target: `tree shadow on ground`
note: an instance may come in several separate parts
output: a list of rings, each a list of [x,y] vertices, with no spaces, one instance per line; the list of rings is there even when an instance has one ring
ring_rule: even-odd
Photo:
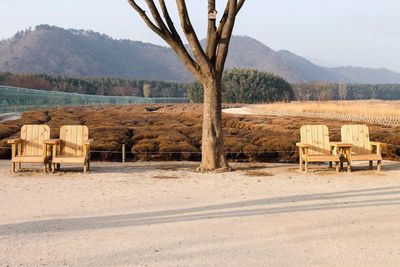
[[[382,172],[389,171],[396,171],[400,170],[400,164],[397,162],[389,162],[391,163],[384,164],[382,167]]]
[[[279,214],[326,211],[331,210],[363,208],[389,206],[400,206],[400,187],[384,187],[380,188],[324,193],[285,196],[229,203],[224,204],[158,211],[104,216],[73,218],[52,219],[0,225],[0,236],[57,232],[70,232],[86,230],[107,229],[171,223],[196,221],[213,219],[214,220],[225,218],[237,218],[253,216],[267,216]]]

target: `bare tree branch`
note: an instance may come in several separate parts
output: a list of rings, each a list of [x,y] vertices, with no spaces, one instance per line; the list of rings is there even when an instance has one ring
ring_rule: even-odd
[[[221,36],[222,30],[225,24],[228,17],[229,10],[229,6],[230,2],[228,1],[223,15],[220,21],[220,23],[218,29],[218,36]],[[238,14],[245,2],[245,0],[238,0],[237,7],[236,15]]]
[[[160,29],[166,34],[170,34],[170,33],[164,22],[161,17],[155,4],[153,0],[146,0],[146,2],[153,17],[157,24],[159,28]]]
[[[217,36],[216,19],[215,19],[208,17],[208,27],[207,36],[206,53],[209,60],[213,63],[215,62],[215,58],[217,45],[218,44],[217,40]],[[208,3],[208,15],[210,16],[211,12],[215,12],[216,5],[215,0],[209,0]]]
[[[134,0],[128,0],[128,2],[136,11],[141,17],[148,27],[154,32],[164,39],[163,34],[160,28],[157,27],[150,19],[146,14],[146,13],[139,5],[138,6]]]
[[[217,55],[215,68],[218,74],[221,75],[224,69],[225,63],[229,48],[230,40],[232,33],[237,13],[237,0],[228,0],[227,10],[225,11],[227,15],[224,14],[226,20],[223,25],[219,38],[219,45]]]
[[[165,10],[163,13],[168,15],[169,19],[166,19],[169,26],[169,31],[165,24],[161,18],[157,8],[152,0],[146,0],[147,5],[151,11],[153,9],[152,13],[152,17],[157,16],[154,18],[159,26],[165,29],[158,28],[150,19],[146,14],[144,10],[137,4],[135,0],[128,0],[128,2],[141,17],[148,26],[154,32],[167,42],[175,52],[189,70],[197,79],[202,78],[202,73],[198,63],[190,56],[176,30],[175,27],[171,27],[173,24],[171,19],[166,8],[165,4],[160,6],[165,8]],[[163,2],[163,0],[159,0]],[[167,21],[170,20],[170,22]]]
[[[179,38],[180,41],[181,39],[177,31],[171,18],[169,14],[169,12],[166,6],[165,1],[166,0],[159,0],[160,5],[163,15],[164,19],[165,19],[168,26],[169,30],[174,38]]]
[[[154,0],[144,0],[151,14],[152,18],[147,15],[145,10],[140,7],[135,0],[128,0],[129,4],[134,8],[148,26],[153,31],[168,43],[182,61],[195,76],[200,80],[210,75],[214,75],[214,71],[221,76],[223,70],[228,52],[230,40],[234,25],[236,16],[245,2],[245,0],[227,0],[227,4],[218,27],[214,18],[208,17],[208,27],[206,48],[203,49],[190,20],[185,0],[176,0],[181,26],[192,51],[193,55],[195,59],[193,59],[183,42],[171,18],[166,5],[165,0],[159,0],[162,16]],[[208,14],[215,11],[216,5],[216,0],[208,0]]]
[[[176,0],[179,15],[181,23],[182,29],[188,41],[194,55],[199,64],[203,66],[207,67],[207,72],[211,73],[212,67],[201,45],[197,36],[190,20],[185,0]]]
[[[237,12],[238,14],[244,4],[245,2],[245,0],[239,0],[237,6]]]

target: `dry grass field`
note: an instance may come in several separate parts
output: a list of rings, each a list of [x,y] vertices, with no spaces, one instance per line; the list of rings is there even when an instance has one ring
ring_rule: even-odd
[[[19,136],[20,127],[25,124],[48,124],[51,128],[52,137],[57,138],[60,126],[68,124],[84,124],[89,126],[91,138],[95,140],[92,147],[93,154],[92,158],[96,160],[121,160],[121,154],[115,152],[121,151],[122,144],[126,144],[128,153],[127,159],[133,161],[139,160],[146,161],[155,160],[159,161],[176,160],[185,160],[196,161],[200,160],[201,140],[202,106],[193,104],[183,104],[179,105],[145,105],[94,107],[81,107],[61,108],[29,112],[24,113],[20,119],[0,123],[0,147],[5,147],[7,138]],[[292,162],[297,161],[297,150],[294,144],[299,141],[299,128],[305,124],[326,124],[330,128],[332,141],[340,141],[340,128],[346,121],[296,116],[246,115],[223,114],[226,150],[231,161]],[[376,125],[370,124],[371,140],[400,145],[400,127]],[[396,146],[389,146],[384,150],[385,158],[395,160],[400,159],[400,147]],[[11,150],[2,148],[0,152],[0,158],[8,158]],[[159,110],[153,112],[145,111],[149,106]],[[287,109],[293,108],[297,104],[288,104]],[[284,108],[280,103],[272,106]],[[370,109],[374,110],[376,105],[371,105]]]
[[[388,125],[400,125],[400,101],[365,100],[367,101],[315,101],[303,102],[281,103],[277,103],[262,105],[255,105],[247,107],[246,110],[252,113],[268,115],[275,114],[285,116],[302,116],[335,119],[343,119]]]

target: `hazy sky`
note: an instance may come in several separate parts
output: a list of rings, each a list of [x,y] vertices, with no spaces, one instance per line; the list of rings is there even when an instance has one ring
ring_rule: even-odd
[[[400,0],[281,0],[277,1],[261,0],[247,0],[242,12],[238,19],[234,34],[239,35],[246,35],[256,38],[275,50],[285,49],[302,56],[338,65],[348,65],[370,67],[385,67],[400,72]],[[49,24],[67,28],[88,29],[104,33],[116,38],[123,38],[163,44],[159,38],[144,26],[142,22],[125,0],[40,0],[32,1],[0,0],[0,39],[8,38],[19,30],[40,24]],[[187,0],[195,24],[201,38],[205,35],[206,0]],[[170,10],[175,10],[174,0],[169,0]],[[219,0],[222,4],[227,0]]]

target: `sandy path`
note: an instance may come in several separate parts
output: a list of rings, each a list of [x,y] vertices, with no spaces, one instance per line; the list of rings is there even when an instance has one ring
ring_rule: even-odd
[[[232,173],[214,174],[193,173],[196,163],[137,163],[133,164],[95,163],[92,173],[85,176],[75,171],[46,175],[36,172],[10,174],[8,161],[0,161],[0,266],[21,266],[43,265],[58,266],[222,266],[398,266],[400,262],[400,164],[387,163],[382,174],[359,170],[350,174],[344,173],[336,174],[322,170],[307,175],[298,173],[296,166],[267,164],[235,165],[238,170]],[[248,176],[249,172],[257,172],[259,176]]]
[[[224,113],[238,115],[254,115],[256,114],[247,108],[229,108],[227,109],[223,109],[222,112]]]
[[[21,113],[8,113],[6,114],[0,114],[0,123],[13,120],[17,120],[21,118]]]

